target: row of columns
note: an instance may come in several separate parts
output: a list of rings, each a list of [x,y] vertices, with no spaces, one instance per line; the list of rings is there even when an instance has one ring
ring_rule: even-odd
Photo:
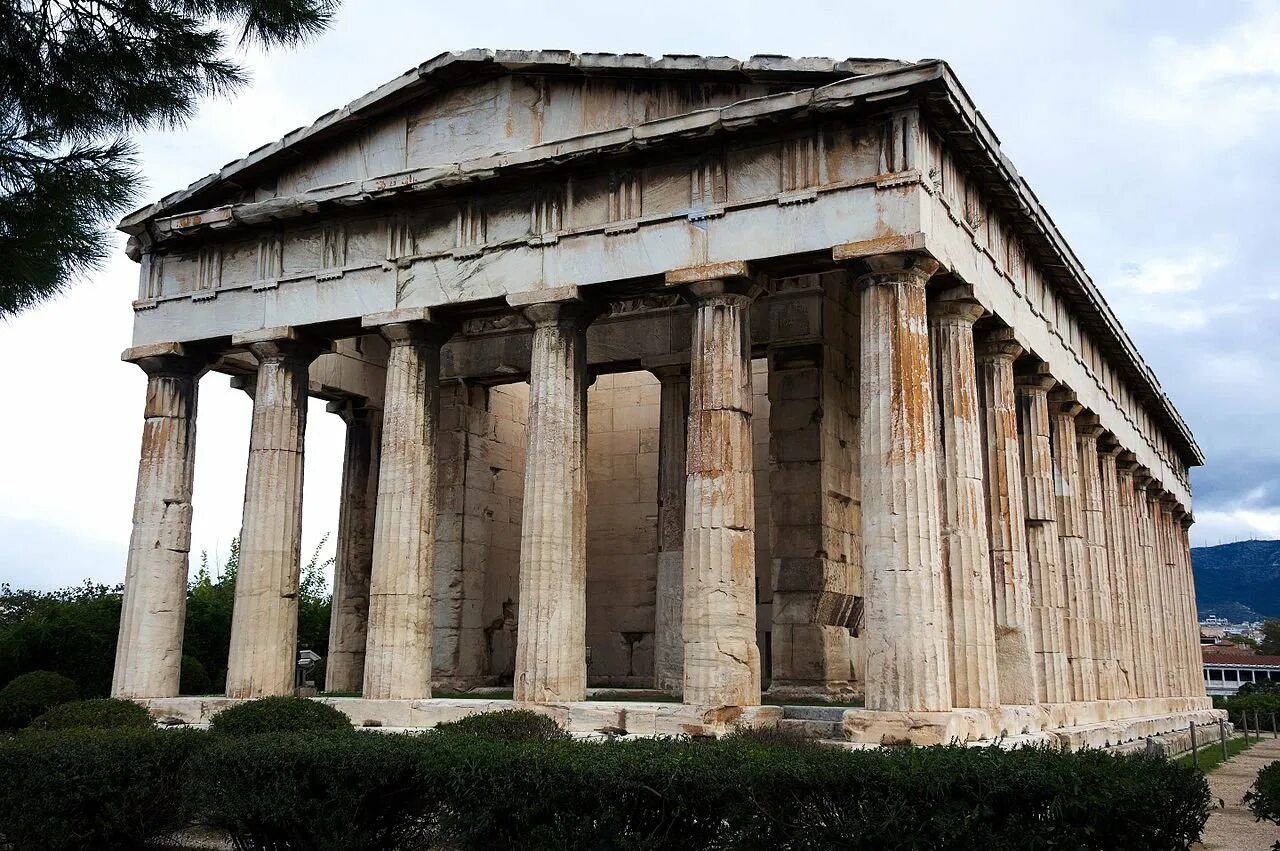
[[[861,503],[867,709],[908,711],[1202,694],[1184,514],[1042,366],[1029,365],[1007,329],[974,334],[983,309],[962,289],[925,295],[937,263],[918,254],[866,257],[860,278]],[[745,263],[668,274],[695,307],[689,364],[654,365],[662,389],[656,680],[696,705],[751,705],[760,700],[760,660],[756,640],[750,305],[761,288]],[[368,592],[335,594],[329,686],[383,699],[423,698],[430,695],[439,351],[450,330],[424,309],[365,317],[390,343],[383,412],[344,407],[348,430],[339,567],[335,589],[368,587]],[[586,687],[586,329],[595,312],[573,287],[508,298],[533,326],[515,689],[516,700],[542,702],[584,700]],[[293,689],[307,366],[322,349],[290,329],[236,338],[259,362],[227,691],[234,698],[288,693]],[[114,692],[127,698],[177,695],[188,547],[196,388],[204,361],[179,345],[132,352],[149,377],[147,412]]]

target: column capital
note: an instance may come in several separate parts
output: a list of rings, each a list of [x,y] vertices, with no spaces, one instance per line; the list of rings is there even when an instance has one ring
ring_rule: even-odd
[[[126,349],[121,355],[121,360],[135,364],[149,376],[189,376],[198,377],[209,369],[209,358],[207,352],[188,344],[173,342],[165,342],[145,345]]]
[[[1076,417],[1076,427],[1079,438],[1083,441],[1090,441],[1097,443],[1106,431],[1100,424],[1098,416],[1086,410]]]
[[[975,357],[978,362],[983,363],[1007,362],[1011,363],[1025,351],[1017,341],[1012,328],[998,328],[987,332],[977,334],[975,340]]]
[[[378,406],[370,405],[368,399],[362,396],[353,396],[327,402],[325,408],[326,412],[337,415],[349,424],[354,420],[364,419],[374,412],[381,410]]]
[[[666,287],[679,287],[684,294],[693,301],[716,297],[733,296],[753,300],[763,293],[766,278],[752,265],[742,260],[693,266],[667,271],[664,281]]]
[[[1124,450],[1118,439],[1112,432],[1104,430],[1099,437],[1099,446],[1098,450],[1100,455],[1105,455],[1116,459],[1118,464],[1119,456]]]
[[[1188,530],[1196,522],[1193,514],[1190,510],[1186,510],[1177,520],[1184,530]]]
[[[1048,365],[1042,362],[1022,364],[1015,364],[1015,383],[1019,391],[1047,396],[1050,390],[1057,386],[1058,382],[1049,372]]]
[[[376,331],[392,346],[428,343],[443,343],[454,332],[452,326],[442,321],[431,309],[420,307],[418,308],[404,308],[363,316],[361,322],[362,328]]]
[[[526,292],[509,294],[506,298],[508,305],[519,313],[535,327],[569,323],[577,323],[584,327],[594,319],[600,308],[583,298],[577,285],[541,289]]]
[[[986,314],[986,310],[974,297],[971,286],[955,286],[941,292],[928,304],[928,313],[930,322],[953,322],[970,326]]]
[[[294,326],[278,326],[232,335],[232,347],[248,350],[261,363],[272,361],[295,360],[309,363],[319,356],[331,350],[331,343],[314,338]]]
[[[1079,402],[1075,393],[1059,383],[1057,388],[1052,390],[1049,394],[1049,400],[1053,408],[1051,414],[1068,417],[1074,419],[1084,411],[1084,407]]]
[[[872,286],[905,284],[924,287],[941,266],[937,261],[923,254],[906,252],[866,256],[859,259],[867,270],[857,277],[857,283],[860,288]]]

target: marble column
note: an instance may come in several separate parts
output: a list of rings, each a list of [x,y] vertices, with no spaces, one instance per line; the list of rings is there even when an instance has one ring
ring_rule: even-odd
[[[1156,697],[1156,661],[1148,567],[1146,525],[1144,521],[1146,484],[1148,478],[1129,453],[1121,454],[1123,476],[1128,478],[1127,506],[1129,515],[1130,545],[1130,585],[1133,596],[1132,608],[1135,622],[1135,650],[1139,695],[1145,698]]]
[[[1204,681],[1202,652],[1199,641],[1198,610],[1190,550],[1189,529],[1194,522],[1191,512],[1185,512],[1179,519],[1176,539],[1183,573],[1186,578],[1189,595],[1189,613],[1190,621],[1187,625],[1193,642],[1192,661],[1194,671],[1189,696],[1202,698],[1206,696],[1206,686]]]
[[[984,335],[976,347],[977,387],[984,433],[983,448],[987,502],[986,511],[992,577],[997,667],[1000,704],[1027,705],[1037,702],[1037,669],[1033,641],[1030,580],[1026,542],[1026,503],[1018,428],[1018,414],[1013,363],[1023,350],[1014,339],[1011,329],[1001,329]]]
[[[1097,699],[1115,700],[1118,693],[1117,679],[1120,672],[1115,650],[1115,618],[1108,552],[1108,538],[1105,513],[1101,463],[1099,457],[1099,441],[1104,431],[1095,415],[1085,414],[1076,418],[1081,488],[1080,492],[1081,510],[1088,571],[1088,591],[1090,636],[1094,668],[1097,679]]]
[[[1105,527],[1109,587],[1113,616],[1113,647],[1117,668],[1115,683],[1116,699],[1135,698],[1135,666],[1133,632],[1134,626],[1131,608],[1129,572],[1130,562],[1127,538],[1127,519],[1124,509],[1122,485],[1116,459],[1122,449],[1112,436],[1104,434],[1099,443],[1099,454],[1103,510]]]
[[[517,702],[584,701],[586,693],[586,539],[587,535],[586,434],[586,394],[589,383],[586,364],[586,329],[592,314],[574,286],[507,297],[510,304],[520,310],[533,327],[520,559],[518,621],[514,690]]]
[[[1161,531],[1165,569],[1171,600],[1170,610],[1166,616],[1169,625],[1170,643],[1175,662],[1175,671],[1173,696],[1181,697],[1189,694],[1191,687],[1189,666],[1190,662],[1189,632],[1186,627],[1188,616],[1188,593],[1178,566],[1174,530],[1176,526],[1175,514],[1177,503],[1175,498],[1166,492],[1161,499]]]
[[[671,363],[645,363],[646,367],[660,382],[658,479],[658,548],[655,599],[655,688],[679,696],[683,687],[684,648],[682,629],[683,613],[683,551],[685,515],[686,437],[689,403],[689,363],[687,352],[675,357]]]
[[[143,432],[113,681],[112,696],[119,698],[176,697],[179,691],[190,548],[198,382],[206,367],[205,359],[181,344],[167,343],[126,350],[122,359],[137,364],[147,375]]]
[[[1153,479],[1147,485],[1144,521],[1149,542],[1146,549],[1152,616],[1152,633],[1155,644],[1155,657],[1157,677],[1156,686],[1156,696],[1169,697],[1175,693],[1175,675],[1170,665],[1171,641],[1169,626],[1169,616],[1171,605],[1171,595],[1164,562],[1160,523],[1160,495],[1163,489],[1160,483]]]
[[[293,694],[296,664],[298,597],[301,551],[304,437],[306,420],[309,365],[323,349],[291,328],[275,328],[232,338],[234,346],[247,348],[258,362],[242,527],[240,568],[237,572],[226,689],[228,698],[249,698]]]
[[[1070,701],[1092,701],[1097,699],[1097,679],[1093,654],[1088,552],[1084,536],[1084,520],[1082,508],[1082,485],[1075,419],[1082,409],[1073,392],[1058,390],[1050,394],[1051,426],[1059,540],[1062,554],[1062,569],[1066,592],[1065,609]]]
[[[372,566],[379,449],[381,438],[381,410],[367,406],[362,398],[328,403],[327,410],[340,416],[347,425],[343,463],[325,688],[331,692],[360,692],[362,688],[369,612],[370,581]]]
[[[683,585],[684,703],[702,706],[742,706],[760,704],[760,659],[756,635],[753,456],[751,427],[752,387],[750,305],[761,289],[746,264],[731,263],[667,273],[667,284],[681,286],[694,307],[687,435]]]
[[[921,256],[902,254],[865,258],[870,271],[858,279],[861,296],[861,494],[863,527],[866,666],[865,705],[868,710],[913,711],[944,711],[952,708],[946,579],[943,572],[938,480],[937,440],[925,288],[939,264]]]
[[[433,625],[433,574],[437,512],[437,436],[439,425],[439,351],[449,332],[425,309],[401,310],[364,317],[365,328],[376,328],[388,343],[388,352],[370,584],[368,636],[362,695],[368,699],[417,699],[430,697]]]
[[[949,606],[952,705],[959,707],[992,707],[1001,703],[997,669],[993,593],[984,479],[983,424],[978,402],[973,326],[985,311],[965,293],[952,291],[944,293],[929,306],[929,323],[936,395],[938,454],[940,479],[942,550]]]
[[[1038,700],[1045,703],[1061,703],[1070,699],[1070,680],[1068,671],[1064,613],[1065,589],[1058,532],[1048,394],[1056,382],[1040,364],[1019,372],[1017,377],[1018,407],[1026,504],[1026,540],[1030,580],[1034,643],[1037,665]]]
[[[1158,616],[1159,607],[1157,578],[1154,569],[1154,557],[1148,489],[1151,479],[1147,469],[1139,467],[1134,474],[1134,493],[1133,508],[1137,547],[1135,553],[1138,570],[1138,589],[1141,613],[1140,626],[1143,632],[1146,661],[1144,697],[1159,697],[1163,695],[1162,656],[1164,649],[1158,638],[1159,627]]]

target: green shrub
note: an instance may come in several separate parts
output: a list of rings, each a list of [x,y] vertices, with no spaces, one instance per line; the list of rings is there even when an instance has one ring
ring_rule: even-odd
[[[185,826],[181,784],[188,760],[206,736],[196,731],[63,730],[54,732],[32,732],[0,743],[0,831],[12,848],[28,851],[106,851],[138,849]]]
[[[181,659],[180,680],[179,692],[183,695],[207,695],[212,693],[212,682],[206,669],[199,659],[189,655],[183,655]]]
[[[77,700],[77,687],[72,680],[59,674],[47,671],[33,671],[16,677],[0,690],[0,730],[14,730],[26,727],[29,723],[52,707]]]
[[[432,832],[432,813],[437,804],[433,791],[417,767],[417,751],[408,735],[370,733],[355,735],[328,732],[268,734],[236,739],[215,738],[193,764],[190,800],[205,824],[226,831],[240,851],[375,851],[379,849],[426,848]]]
[[[440,847],[455,849],[800,849],[817,848],[1184,849],[1200,834],[1208,812],[1209,792],[1200,772],[1162,760],[1091,752],[1068,754],[1045,750],[947,747],[850,752],[826,748],[799,749],[747,740],[505,741],[473,735],[398,736],[359,732],[353,736],[284,734],[218,742],[202,754],[193,772],[194,799],[209,822],[227,829],[245,849],[398,849]]]
[[[219,735],[243,736],[267,733],[343,731],[353,731],[350,720],[345,714],[329,705],[310,699],[294,697],[269,697],[248,701],[228,708],[214,715],[210,722],[210,730]]]
[[[824,747],[821,743],[798,730],[779,727],[760,727],[738,726],[721,740],[729,744],[738,744],[746,746],[783,747],[810,749]]]
[[[134,701],[105,698],[61,704],[50,709],[32,721],[28,728],[34,730],[89,729],[150,729],[154,727],[154,723],[147,709]]]
[[[568,739],[569,735],[551,717],[528,710],[515,709],[473,714],[456,721],[440,724],[435,729],[441,733],[471,736],[504,742],[549,741]]]
[[[1280,761],[1273,761],[1263,768],[1244,797],[1244,802],[1259,821],[1268,820],[1280,824]]]

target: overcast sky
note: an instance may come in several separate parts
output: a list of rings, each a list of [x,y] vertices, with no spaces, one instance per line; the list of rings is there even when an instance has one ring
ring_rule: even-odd
[[[147,202],[192,181],[441,52],[476,47],[747,56],[757,53],[947,59],[1077,253],[1198,437],[1209,461],[1193,473],[1197,544],[1280,535],[1280,396],[1274,384],[1280,348],[1280,265],[1273,254],[1280,232],[1280,2],[1025,2],[767,2],[697,3],[650,0],[641,4],[346,0],[330,32],[292,53],[241,56],[255,79],[233,102],[208,102],[188,128],[141,138]],[[134,490],[145,380],[140,370],[117,359],[129,342],[138,267],[124,257],[121,250],[109,266],[52,303],[0,326],[3,413],[0,417],[0,582],[42,589],[91,579],[114,584],[123,578]],[[213,373],[201,383],[193,552],[222,556],[239,527],[250,414],[249,399]],[[304,549],[336,530],[342,432],[340,420],[313,403],[307,426]]]

